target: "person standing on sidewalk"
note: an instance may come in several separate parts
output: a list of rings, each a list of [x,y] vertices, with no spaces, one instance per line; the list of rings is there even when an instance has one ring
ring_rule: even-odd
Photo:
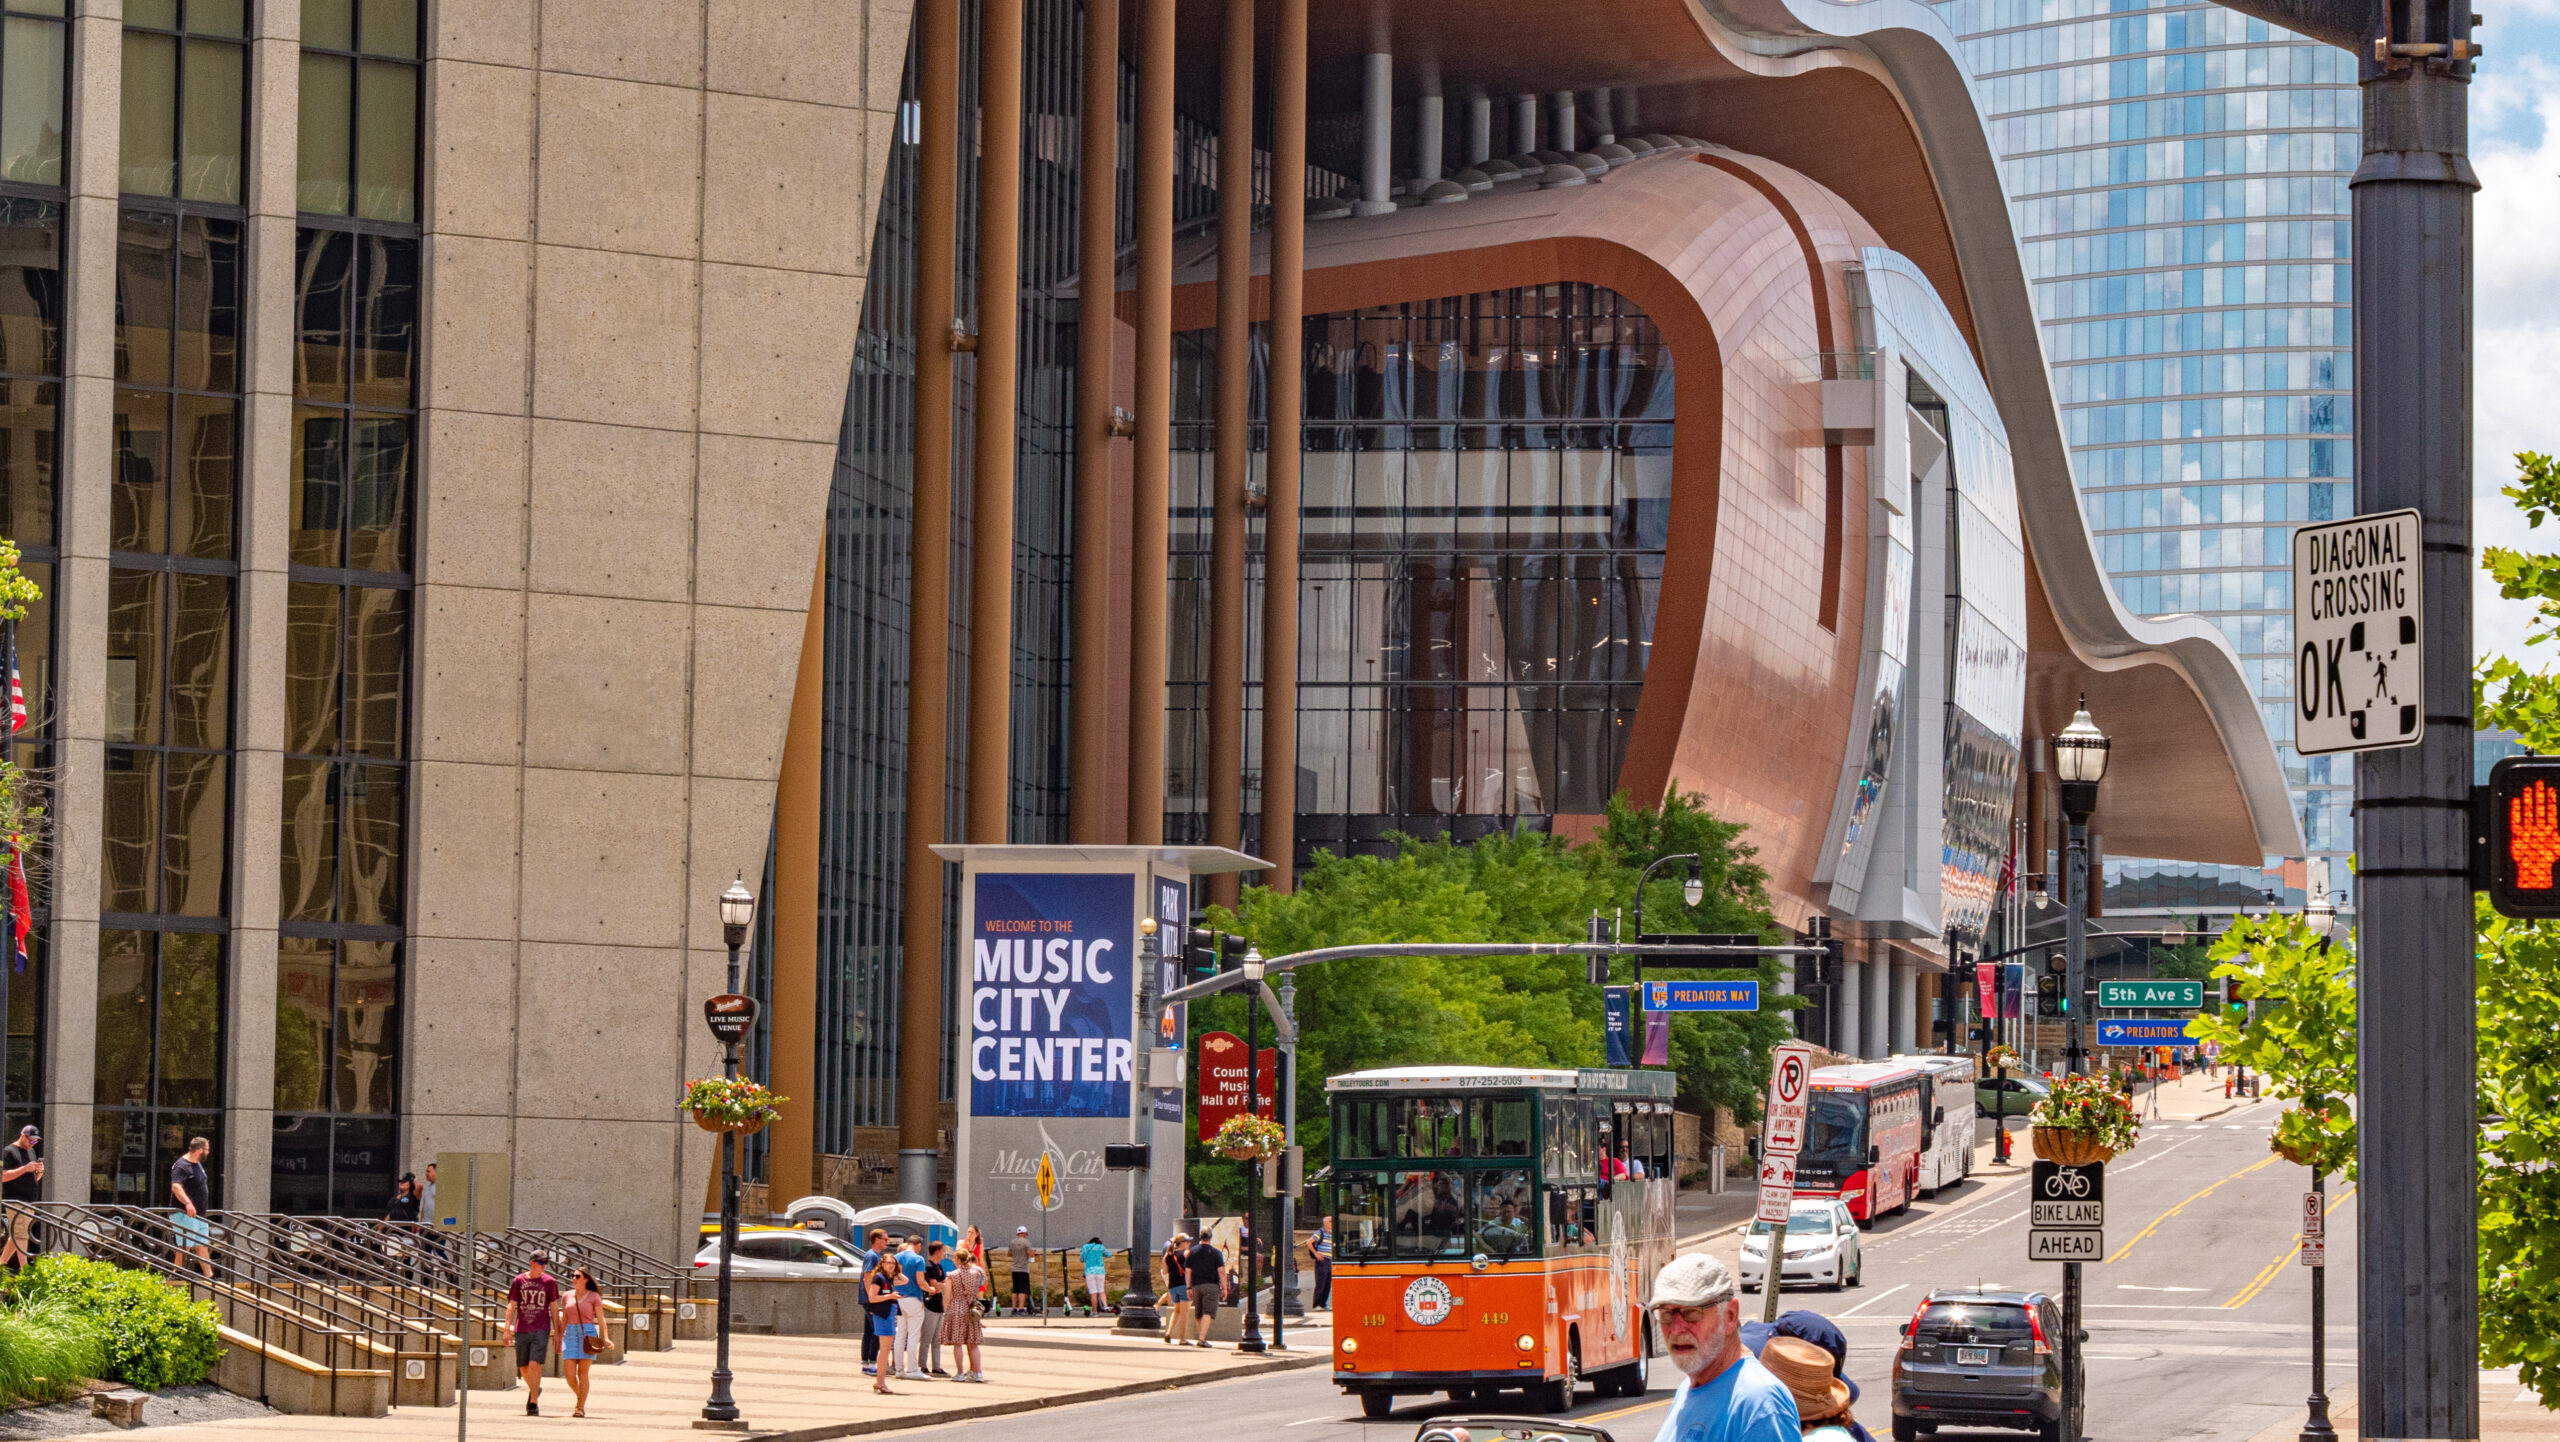
[[[872,1254],[873,1260],[863,1279],[864,1302],[867,1319],[866,1335],[878,1361],[871,1370],[875,1380],[873,1391],[880,1395],[896,1395],[886,1385],[894,1360],[894,1355],[879,1355],[882,1339],[891,1339],[893,1354],[898,1312],[898,1272],[895,1257],[884,1247]]]
[[[874,1227],[859,1248],[866,1274],[888,1253],[886,1232]],[[866,1374],[874,1374],[882,1360],[881,1354],[884,1349],[881,1335],[867,1325],[863,1331],[862,1349],[863,1369]],[[890,1313],[894,1319],[894,1303]]]
[[[920,1240],[911,1235],[894,1259],[900,1275],[897,1287],[897,1316],[891,1366],[901,1380],[929,1380],[922,1367],[922,1335],[925,1315],[923,1281],[926,1261],[920,1250]]]
[[[1031,1262],[1032,1250],[1027,1226],[1018,1226],[1009,1247],[1012,1315],[1027,1315],[1029,1295],[1031,1288]]]
[[[534,1251],[529,1258],[527,1271],[516,1276],[509,1285],[506,1333],[513,1342],[518,1371],[528,1387],[527,1416],[538,1416],[542,1370],[548,1354],[553,1315],[562,1295],[559,1281],[548,1273],[549,1258],[546,1252]]]
[[[1185,1257],[1189,1299],[1196,1327],[1193,1345],[1204,1348],[1208,1346],[1207,1335],[1214,1321],[1225,1285],[1226,1259],[1205,1231]]]
[[[923,1354],[923,1371],[931,1376],[948,1378],[949,1374],[940,1365],[940,1350],[946,1310],[949,1269],[945,1245],[935,1240],[926,1246],[926,1263],[922,1279],[923,1300],[926,1314],[922,1323],[921,1345]]]
[[[1091,1313],[1098,1316],[1105,1310],[1106,1272],[1109,1253],[1098,1236],[1094,1236],[1078,1250]]]
[[[976,1256],[964,1251],[945,1279],[945,1305],[941,1321],[941,1341],[952,1348],[954,1359],[963,1367],[955,1380],[962,1382],[985,1383],[982,1367],[983,1323],[975,1304],[987,1283],[980,1247]]]
[[[1320,1218],[1309,1241],[1308,1248],[1313,1268],[1313,1296],[1310,1305],[1315,1310],[1328,1310],[1334,1253],[1334,1240],[1329,1227],[1329,1219]]]
[[[1188,1295],[1186,1258],[1188,1238],[1177,1232],[1169,1239],[1162,1261],[1165,1282],[1164,1297],[1169,1309],[1164,1320],[1163,1339],[1167,1344],[1188,1340],[1191,1315]]]
[[[0,1264],[22,1269],[32,1260],[32,1230],[35,1216],[34,1205],[40,1198],[44,1165],[39,1156],[41,1137],[36,1125],[23,1125],[15,1144],[0,1150],[0,1205],[5,1205],[7,1217],[6,1242],[0,1244]]]

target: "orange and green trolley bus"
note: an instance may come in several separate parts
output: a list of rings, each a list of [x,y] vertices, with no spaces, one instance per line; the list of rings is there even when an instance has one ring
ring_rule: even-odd
[[[1329,1079],[1335,1254],[1333,1290],[1334,1380],[1373,1418],[1386,1416],[1397,1397],[1440,1393],[1475,1404],[1504,1389],[1526,1389],[1533,1404],[1561,1412],[1585,1379],[1604,1395],[1641,1396],[1658,1345],[1646,1309],[1650,1285],[1673,1249],[1673,1076],[1668,1071],[1411,1067],[1349,1073]]]

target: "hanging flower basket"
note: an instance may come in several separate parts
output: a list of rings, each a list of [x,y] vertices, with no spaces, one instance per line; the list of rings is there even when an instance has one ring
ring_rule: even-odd
[[[781,1105],[788,1101],[761,1084],[742,1078],[711,1077],[692,1080],[678,1108],[691,1114],[697,1126],[712,1132],[734,1132],[746,1135],[756,1134],[781,1115]]]
[[[2140,1124],[2131,1106],[2107,1077],[2080,1075],[2057,1079],[2049,1096],[2032,1107],[2029,1116],[2033,1149],[2040,1159],[2072,1166],[2102,1163],[2136,1146]]]
[[[1236,1160],[1267,1160],[1278,1155],[1285,1144],[1285,1132],[1278,1124],[1258,1116],[1240,1114],[1228,1119],[1211,1139],[1209,1146],[1221,1156]]]

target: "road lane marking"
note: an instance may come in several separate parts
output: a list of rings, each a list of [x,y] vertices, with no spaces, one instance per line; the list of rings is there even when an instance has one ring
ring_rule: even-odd
[[[2140,1243],[2154,1234],[2163,1223],[2182,1212],[2185,1207],[2207,1196],[2226,1183],[2269,1166],[2280,1158],[2270,1156],[2217,1180],[2189,1196],[2159,1216],[2130,1239],[2107,1260],[2109,1264],[2120,1262]]]
[[[2279,1254],[2230,1300],[2221,1304],[2223,1310],[2242,1308],[2268,1288],[2300,1250],[2301,1240],[2298,1234],[2287,1249]],[[2355,1195],[2356,1189],[2351,1186],[2331,1200],[2323,1214],[2333,1214]]]
[[[1657,1400],[1649,1401],[1603,1413],[1580,1416],[1569,1420],[1595,1423],[1627,1416],[1669,1404],[1677,1395],[1676,1391]]]
[[[1285,1424],[1286,1427],[1291,1428],[1319,1423],[1342,1420],[1329,1415],[1305,1419]]]
[[[2133,1284],[2118,1284],[2116,1289],[2152,1292],[2175,1293],[2192,1293],[2209,1291],[2206,1287],[2153,1286]]]
[[[1875,1294],[1839,1315],[1843,1316],[1852,1316],[1905,1289],[1911,1284],[1905,1283]]]

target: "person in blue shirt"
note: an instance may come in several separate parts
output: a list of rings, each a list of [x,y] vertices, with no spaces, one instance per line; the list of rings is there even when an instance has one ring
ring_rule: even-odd
[[[924,1368],[922,1340],[926,1313],[922,1283],[927,1263],[922,1253],[920,1238],[910,1237],[894,1257],[901,1277],[895,1290],[898,1300],[892,1364],[896,1376],[905,1380],[929,1380]]]
[[[1078,1250],[1091,1310],[1094,1315],[1100,1315],[1105,1309],[1106,1269],[1109,1253],[1099,1237],[1094,1236]]]
[[[1648,1304],[1668,1354],[1683,1379],[1654,1442],[1798,1442],[1803,1432],[1793,1393],[1744,1348],[1736,1282],[1722,1262],[1704,1252],[1678,1256],[1657,1274]]]

